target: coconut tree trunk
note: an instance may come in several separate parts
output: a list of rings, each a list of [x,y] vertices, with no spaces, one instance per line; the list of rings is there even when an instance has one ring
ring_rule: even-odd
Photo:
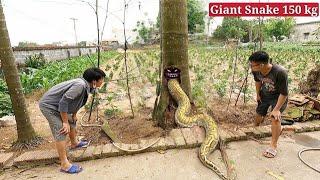
[[[13,109],[15,116],[17,126],[18,138],[18,142],[24,143],[26,142],[30,142],[37,136],[30,122],[30,119],[25,102],[25,100],[20,81],[17,68],[13,54],[13,50],[12,50],[8,32],[6,25],[5,18],[3,11],[2,5],[0,0],[0,57],[1,63],[5,78],[8,88],[12,103]]]
[[[161,40],[161,50],[163,63],[162,67],[164,69],[170,66],[175,66],[181,70],[181,87],[192,101],[191,92],[191,88],[189,75],[188,60],[188,32],[187,9],[187,0],[161,0]],[[165,129],[171,127],[175,125],[174,121],[173,110],[171,104],[175,103],[170,98],[167,86],[166,81],[162,74],[162,83],[161,88],[160,99],[158,103],[154,107],[153,119],[157,121],[160,126]]]

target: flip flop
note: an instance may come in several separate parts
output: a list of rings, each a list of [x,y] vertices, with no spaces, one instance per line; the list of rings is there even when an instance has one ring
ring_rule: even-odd
[[[89,146],[89,141],[81,140],[80,141],[76,146],[72,148],[71,146],[70,149],[70,150],[74,150],[80,148],[85,148]]]
[[[277,150],[273,149],[271,147],[267,148],[264,152],[263,155],[268,158],[274,158],[277,154]]]
[[[281,125],[290,125],[294,124],[294,121],[292,120],[286,120],[282,119],[281,121]]]
[[[75,174],[80,172],[84,169],[82,167],[78,165],[72,164],[72,166],[67,170],[60,169],[60,173],[61,172],[69,174]]]

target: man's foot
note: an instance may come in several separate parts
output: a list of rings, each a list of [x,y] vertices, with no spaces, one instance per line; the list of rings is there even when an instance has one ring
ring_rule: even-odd
[[[67,169],[65,169],[61,168],[60,171],[64,173],[73,174],[81,172],[83,169],[82,167],[78,165],[73,164]]]
[[[268,158],[274,158],[277,154],[277,150],[270,147],[266,149],[263,153],[264,156]]]
[[[83,148],[88,147],[89,143],[89,141],[82,140],[78,142],[79,143],[75,145],[71,145],[70,151],[71,150],[73,150],[79,148]]]

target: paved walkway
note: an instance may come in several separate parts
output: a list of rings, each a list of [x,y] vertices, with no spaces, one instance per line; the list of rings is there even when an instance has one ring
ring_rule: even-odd
[[[72,179],[78,180],[83,179],[156,179],[202,179],[219,179],[214,173],[202,165],[197,156],[198,147],[193,149],[175,149],[161,152],[153,152],[133,155],[114,157],[78,163],[84,167],[84,171],[77,175],[67,175],[59,172],[59,165],[52,165],[30,169],[24,169],[8,170],[0,176],[0,179]],[[320,179],[320,174],[312,170],[306,166],[298,159],[297,154],[300,149],[311,147],[320,147],[320,131],[295,134],[280,137],[279,154],[275,159],[267,159],[262,156],[262,151],[268,146],[265,144],[261,144],[255,141],[245,141],[229,142],[227,151],[230,159],[235,166],[239,180],[266,180],[283,179],[314,180]],[[316,167],[320,169],[320,150],[303,154],[304,158]],[[216,162],[224,169],[220,155],[217,150],[211,157]]]

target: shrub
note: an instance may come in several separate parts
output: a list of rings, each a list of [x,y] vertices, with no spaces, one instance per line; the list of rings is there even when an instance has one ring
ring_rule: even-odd
[[[27,57],[26,56],[26,61],[25,63],[26,67],[37,68],[35,69],[40,69],[45,66],[45,62],[46,63],[44,55],[41,53],[39,54],[31,55]]]
[[[1,93],[0,91],[0,117],[8,115],[12,115],[13,113],[12,104],[9,94]]]

